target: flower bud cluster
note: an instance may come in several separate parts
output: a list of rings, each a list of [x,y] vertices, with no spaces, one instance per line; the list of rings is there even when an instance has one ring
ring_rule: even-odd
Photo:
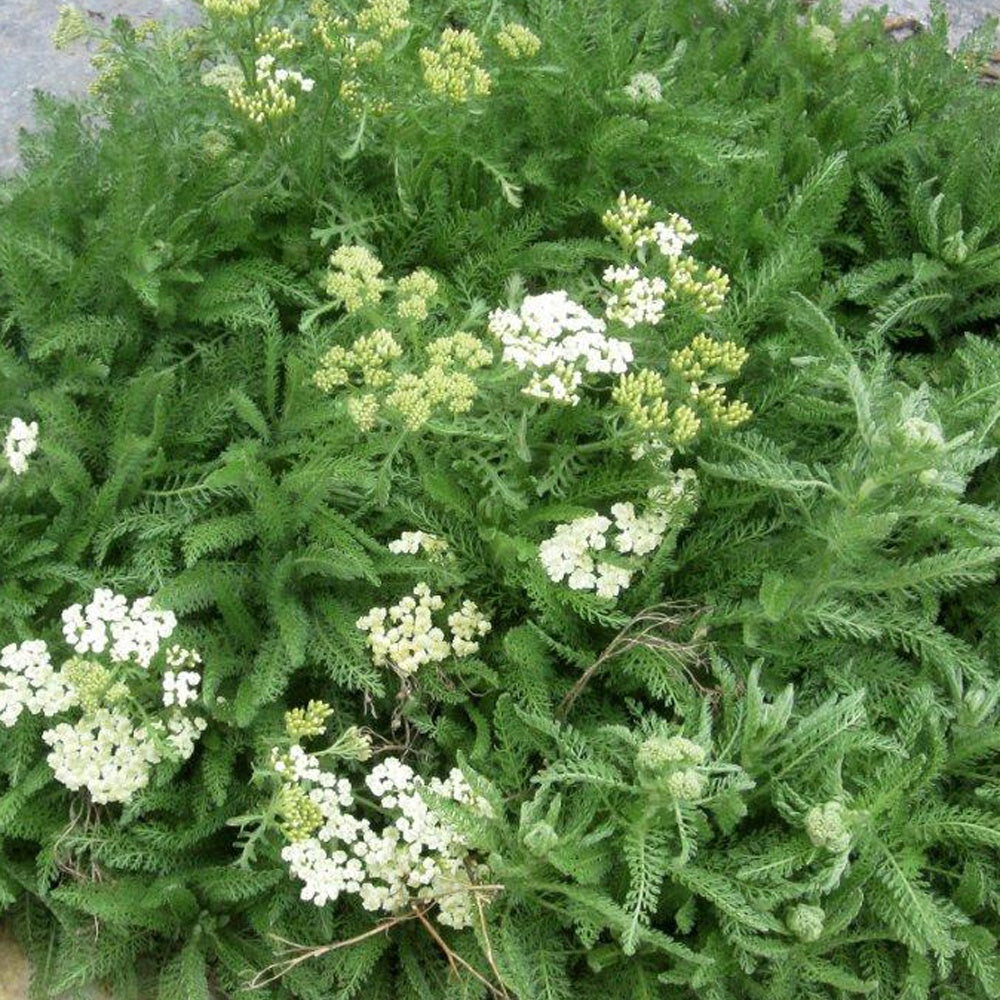
[[[471,370],[481,369],[493,364],[493,353],[480,339],[464,331],[459,331],[454,334],[438,338],[428,343],[426,350],[432,367],[448,368],[461,367]]]
[[[703,380],[711,376],[732,377],[738,375],[749,356],[747,350],[731,341],[716,341],[703,334],[697,334],[687,346],[672,353],[669,367],[687,381],[693,382]]]
[[[496,309],[490,314],[488,328],[503,346],[503,361],[511,363],[519,370],[529,370],[532,374],[531,383],[522,391],[534,397],[574,405],[580,401],[578,390],[585,374],[620,374],[626,371],[633,358],[632,347],[628,342],[606,336],[604,321],[594,316],[561,290],[525,297],[518,312],[508,309]]]
[[[843,853],[851,847],[851,833],[847,825],[847,810],[840,802],[833,800],[810,808],[805,817],[805,828],[810,840],[815,846],[833,853]]]
[[[478,886],[489,871],[474,859],[467,841],[434,804],[437,798],[457,803],[485,818],[493,815],[488,801],[474,792],[462,772],[454,768],[447,778],[425,781],[398,758],[389,757],[372,767],[364,783],[382,819],[381,826],[354,811],[356,800],[349,782],[321,769],[318,758],[293,745],[301,764],[296,773],[280,772],[284,784],[279,802],[284,816],[283,829],[291,842],[281,851],[292,875],[302,881],[301,898],[321,907],[346,895],[357,896],[364,910],[394,914],[425,902],[435,904],[438,922],[456,929],[471,926],[478,911],[477,902],[489,901],[488,891]]]
[[[498,32],[496,38],[497,44],[507,57],[515,61],[532,58],[541,50],[541,40],[530,29],[518,23],[507,23]]]
[[[410,274],[400,279],[396,288],[396,311],[400,318],[421,321],[428,316],[428,303],[438,292],[438,282],[425,269],[418,269]]]
[[[490,75],[479,63],[482,58],[482,50],[476,35],[468,30],[458,30],[449,27],[443,31],[437,49],[421,48],[419,54],[424,80],[431,93],[450,102],[458,104],[465,103],[472,97],[486,96],[490,93],[492,82]]]
[[[63,5],[59,7],[57,24],[52,39],[54,47],[58,50],[66,49],[75,42],[86,37],[90,34],[90,26],[86,16],[83,11],[72,5]]]
[[[821,907],[804,904],[796,904],[787,911],[785,919],[786,928],[802,942],[809,943],[819,940],[823,933],[825,917],[825,913]]]
[[[621,408],[626,421],[646,438],[664,440],[673,446],[682,447],[688,444],[696,437],[701,425],[701,420],[693,408],[685,402],[672,407],[668,403],[666,382],[660,373],[651,369],[641,369],[622,376],[611,395],[612,402]]]
[[[27,458],[37,450],[38,442],[38,424],[34,421],[27,423],[20,418],[14,417],[11,422],[4,443],[4,456],[14,475],[22,475],[27,469],[28,465]]]
[[[678,400],[672,407],[668,399],[671,394],[665,375],[651,369],[642,369],[623,375],[612,392],[612,401],[620,407],[628,424],[649,439],[659,439],[679,448],[687,445],[697,436],[704,418],[723,428],[734,428],[746,422],[753,413],[742,400],[729,400],[720,382],[738,374],[747,358],[747,351],[731,342],[717,342],[699,333],[688,346],[671,355],[670,371],[676,380],[672,395]]]
[[[335,12],[332,0],[312,0],[309,7],[309,13],[313,23],[312,30],[313,34],[328,53],[336,51],[344,45],[344,40],[349,37],[351,25],[348,18]]]
[[[254,14],[258,13],[264,0],[201,0],[207,13],[223,17],[243,20]]]
[[[662,88],[659,80],[654,74],[647,72],[637,72],[631,78],[628,84],[623,88],[626,96],[634,103],[638,105],[662,102]]]
[[[471,410],[478,388],[469,372],[492,363],[492,354],[479,339],[464,331],[436,339],[425,345],[429,363],[422,371],[396,373],[388,366],[403,355],[402,347],[389,330],[382,328],[359,338],[348,349],[338,345],[326,352],[312,382],[327,393],[340,386],[358,385],[371,390],[385,390],[382,394],[370,391],[349,397],[347,411],[360,430],[372,430],[383,415],[397,418],[407,430],[419,431],[440,407],[455,416]],[[351,313],[365,306],[377,306],[390,282],[381,277],[382,265],[368,250],[360,247],[341,247],[330,257],[337,270],[328,276],[327,291]],[[398,282],[395,289],[396,310],[401,318],[417,321],[426,318],[429,300],[438,292],[438,282],[427,272],[419,269]]]
[[[290,710],[285,713],[285,725],[286,731],[290,738],[297,741],[305,737],[321,735],[326,732],[326,721],[333,712],[332,708],[325,702],[317,700],[310,700],[305,708],[299,707]]]
[[[471,655],[479,650],[479,640],[491,631],[491,623],[471,600],[463,602],[460,610],[449,616],[448,621],[451,637],[447,636],[444,629],[434,623],[433,613],[444,609],[444,598],[432,593],[428,585],[422,582],[417,584],[412,593],[389,608],[375,607],[357,621],[357,627],[368,634],[368,643],[375,665],[388,665],[404,678],[414,674],[424,663],[444,661],[453,656],[459,658]]]
[[[177,624],[173,613],[153,609],[151,598],[139,598],[130,605],[125,597],[103,588],[96,590],[88,605],[75,604],[62,612],[64,638],[75,654],[56,671],[46,643],[35,639],[0,650],[0,724],[13,726],[23,711],[50,717],[77,709],[81,715],[73,722],[62,722],[43,732],[42,739],[52,749],[47,758],[56,779],[74,791],[86,787],[95,803],[123,802],[148,784],[152,766],[164,760],[187,760],[206,724],[202,718],[186,716],[182,710],[196,699],[200,674],[187,668],[201,663],[198,653],[175,645],[165,651],[164,663],[176,669],[164,672],[160,683],[163,705],[173,711],[155,716],[156,707],[144,702],[150,667]],[[144,721],[135,723],[134,713]]]
[[[382,276],[382,262],[365,246],[339,246],[330,256],[330,268],[327,274],[326,289],[328,295],[350,313],[356,312],[369,306],[377,306],[388,284]]]
[[[362,31],[372,32],[382,43],[389,41],[397,34],[404,32],[410,28],[410,21],[408,17],[410,6],[409,0],[368,0],[357,15],[355,21],[357,28]]]
[[[362,385],[373,388],[382,388],[392,383],[393,375],[388,366],[393,361],[402,356],[403,350],[390,331],[381,327],[370,334],[358,337],[348,349],[336,344],[325,354],[313,378],[314,384],[327,393],[338,387],[350,384],[353,379]]]
[[[439,561],[445,558],[450,552],[449,544],[444,538],[418,530],[416,531],[404,531],[399,538],[388,543],[388,550],[395,554],[409,554],[414,555],[423,552],[433,561]]]
[[[253,86],[248,88],[242,83],[229,89],[227,95],[232,107],[257,124],[278,121],[290,115],[296,106],[298,93],[308,93],[313,89],[314,81],[297,71],[277,67],[274,54],[264,53],[255,60]]]
[[[636,756],[636,766],[643,783],[648,786],[664,788],[673,798],[681,802],[695,802],[703,797],[708,784],[708,777],[699,768],[706,762],[706,751],[702,746],[684,737],[677,735],[669,737],[657,735],[648,738],[639,746]]]

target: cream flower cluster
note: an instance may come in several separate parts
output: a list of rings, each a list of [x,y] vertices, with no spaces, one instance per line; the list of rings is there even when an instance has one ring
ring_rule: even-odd
[[[46,642],[37,639],[6,646],[0,653],[0,724],[14,726],[23,711],[52,718],[75,709],[81,714],[74,722],[61,722],[41,734],[50,749],[47,759],[57,780],[73,791],[86,787],[95,803],[124,802],[149,783],[152,767],[163,760],[187,760],[206,724],[202,718],[186,716],[182,710],[196,699],[200,675],[189,668],[202,662],[198,653],[175,644],[166,651],[165,663],[175,669],[165,671],[161,683],[163,704],[172,711],[155,717],[153,706],[142,704],[130,682],[135,680],[144,687],[147,673],[162,644],[173,632],[177,621],[171,612],[154,609],[148,596],[129,603],[124,596],[99,587],[87,605],[75,604],[62,612],[64,638],[75,654],[55,670]],[[139,725],[131,717],[137,708],[143,721]],[[109,666],[95,657],[106,656]]]
[[[152,599],[147,597],[138,599],[129,607],[126,598],[106,588],[97,588],[89,605],[74,604],[62,612],[63,632],[66,643],[79,655],[91,653],[101,654],[107,651],[113,663],[134,662],[146,669],[158,651],[162,640],[170,637],[176,625],[176,619],[172,612],[152,608]]]
[[[419,554],[422,550],[431,560],[440,560],[449,554],[450,549],[447,540],[433,534],[417,530],[417,531],[403,531],[399,538],[388,543],[388,550],[395,554]]]
[[[285,773],[282,778],[300,783],[296,791],[304,800],[304,810],[313,817],[309,834],[288,844],[281,853],[293,876],[302,881],[301,898],[321,907],[345,894],[357,896],[364,910],[394,914],[423,903],[434,903],[438,922],[452,928],[470,927],[477,913],[477,894],[481,900],[485,894],[478,886],[488,870],[472,858],[467,842],[434,806],[434,796],[459,803],[483,816],[493,815],[489,802],[475,793],[460,770],[454,768],[447,778],[425,781],[398,758],[390,757],[372,767],[364,782],[386,820],[381,828],[350,811],[356,802],[349,782],[321,770],[318,758],[297,747],[291,748],[299,764],[293,777]]]
[[[637,72],[632,77],[627,85],[623,88],[626,95],[631,101],[637,104],[659,103],[662,99],[662,88],[659,80],[654,74],[647,72]]]
[[[565,581],[572,590],[593,590],[599,597],[613,599],[629,586],[641,558],[654,552],[662,540],[680,501],[689,492],[692,475],[683,469],[668,488],[651,488],[648,494],[649,508],[640,515],[632,502],[615,503],[610,510],[611,518],[597,513],[580,517],[558,526],[552,536],[540,543],[539,556],[545,572],[554,583]],[[611,559],[603,557],[603,553],[616,553]]]
[[[646,278],[636,266],[608,267],[603,274],[603,281],[614,290],[605,300],[606,317],[610,321],[617,321],[629,328],[642,324],[657,325],[663,317],[669,294],[667,282],[661,277]]]
[[[27,423],[20,418],[14,417],[11,422],[4,443],[4,456],[12,471],[16,475],[22,475],[27,469],[28,465],[27,458],[37,450],[38,442],[38,424],[34,421]]]
[[[373,607],[355,623],[359,629],[368,633],[368,643],[376,666],[389,665],[404,678],[413,675],[424,663],[444,661],[452,656],[460,658],[475,653],[479,647],[478,639],[490,633],[491,623],[472,601],[464,601],[461,611],[448,616],[448,624],[453,636],[449,639],[442,628],[434,624],[433,613],[444,608],[444,598],[433,593],[425,582],[417,583],[412,593],[389,608]]]
[[[0,723],[9,728],[15,724],[23,711],[50,717],[66,710],[75,703],[75,694],[58,672],[53,668],[46,642],[39,640],[29,640],[19,645],[9,643],[0,652]]]
[[[564,290],[525,297],[518,312],[501,308],[490,313],[488,329],[503,347],[502,361],[514,364],[518,370],[531,372],[531,381],[523,392],[534,397],[574,405],[580,401],[578,390],[585,374],[623,374],[633,359],[632,347],[628,342],[607,336],[605,323],[570,298]]]
[[[266,52],[257,58],[254,65],[254,88],[249,90],[243,86],[233,86],[226,92],[231,106],[257,124],[278,120],[290,114],[296,106],[296,93],[308,93],[313,89],[314,81],[295,70],[277,67],[275,56]]]
[[[541,50],[541,41],[538,36],[524,25],[512,22],[503,25],[496,37],[496,41],[500,49],[512,60],[520,60],[532,58]]]

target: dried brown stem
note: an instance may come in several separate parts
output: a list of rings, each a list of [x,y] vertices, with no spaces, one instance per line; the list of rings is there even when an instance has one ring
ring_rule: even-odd
[[[687,621],[695,617],[699,609],[693,604],[676,602],[659,604],[643,610],[630,620],[599,656],[581,675],[561,703],[556,712],[557,717],[565,718],[591,679],[606,663],[637,646],[660,651],[673,660],[691,683],[700,690],[705,690],[690,669],[701,661],[701,636],[697,632],[692,642],[682,643],[658,633],[665,631],[674,631]]]
[[[387,931],[399,924],[415,919],[422,919],[423,911],[415,907],[413,911],[387,919],[367,931],[348,939],[321,946],[302,946],[273,935],[274,939],[290,946],[289,950],[300,952],[295,957],[273,963],[256,974],[246,985],[248,989],[258,989],[275,982],[301,963],[333,951],[348,947]]]
[[[451,969],[457,975],[459,965],[473,975],[476,980],[483,984],[492,995],[503,1000],[509,1000],[509,996],[502,986],[498,988],[449,946],[440,935],[426,916],[424,911],[415,911],[419,920],[435,942],[443,951]]]

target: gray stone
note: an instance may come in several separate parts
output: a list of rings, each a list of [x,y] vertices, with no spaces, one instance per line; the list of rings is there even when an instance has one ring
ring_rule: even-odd
[[[0,172],[8,172],[17,165],[17,134],[20,127],[31,125],[32,90],[38,89],[62,96],[84,92],[94,73],[90,65],[90,54],[81,43],[66,51],[57,51],[50,40],[58,19],[59,0],[0,0]],[[125,15],[135,22],[152,19],[174,24],[193,23],[199,15],[197,7],[189,0],[85,0],[80,6],[99,23],[107,23],[116,15]]]

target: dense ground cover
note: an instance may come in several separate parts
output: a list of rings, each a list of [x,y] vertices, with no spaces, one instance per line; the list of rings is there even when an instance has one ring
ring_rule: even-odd
[[[755,2],[540,0],[523,4],[204,0],[206,25],[176,33],[117,21],[98,55],[101,73],[89,103],[42,102],[45,129],[24,143],[25,170],[0,188],[0,412],[6,435],[0,510],[0,898],[36,964],[40,998],[101,978],[122,997],[634,998],[993,997],[1000,995],[1000,737],[997,561],[1000,557],[1000,155],[998,91],[976,84],[986,39],[947,53],[945,26],[895,46],[873,16],[843,27],[834,7]],[[90,26],[67,10],[58,42],[72,45]]]

